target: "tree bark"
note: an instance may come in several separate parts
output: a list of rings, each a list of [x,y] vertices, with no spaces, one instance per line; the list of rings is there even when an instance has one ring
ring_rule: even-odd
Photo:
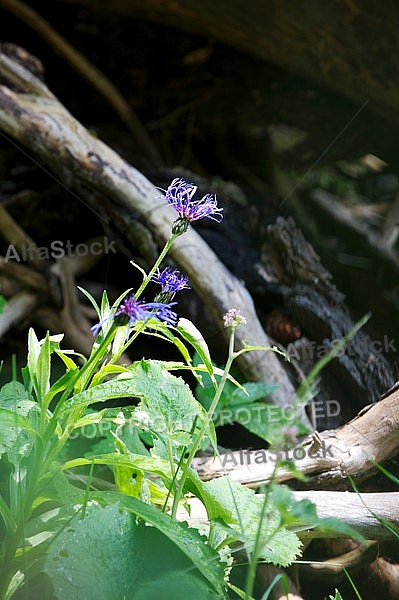
[[[312,476],[311,487],[328,490],[351,489],[350,477],[357,483],[365,480],[377,471],[375,464],[382,464],[399,453],[399,390],[395,389],[379,402],[364,409],[348,423],[336,430],[329,430],[316,434],[299,446],[292,449],[281,452],[281,459],[288,459],[292,461],[296,469],[305,475]],[[227,474],[230,478],[255,488],[267,483],[273,478],[279,481],[288,481],[293,479],[290,469],[280,468],[275,475],[276,452],[269,450],[261,450],[228,452],[215,458],[196,458],[193,464],[202,478],[207,480]]]
[[[365,493],[359,494],[347,492],[305,491],[293,491],[295,499],[299,501],[307,499],[315,504],[317,513],[320,518],[336,518],[343,521],[369,540],[397,540],[393,531],[387,527],[384,527],[381,520],[385,520],[396,529],[399,525],[399,492],[371,493]],[[185,520],[192,526],[207,523],[207,516],[203,503],[197,498],[193,498],[188,501],[190,509],[190,516],[182,506],[178,514],[179,520]],[[326,532],[316,528],[305,528],[297,533],[301,539],[332,538],[331,531]],[[347,535],[337,534],[333,537],[347,537]]]

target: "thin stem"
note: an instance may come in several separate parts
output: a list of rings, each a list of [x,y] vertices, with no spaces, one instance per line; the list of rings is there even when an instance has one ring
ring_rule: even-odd
[[[261,549],[277,532],[281,527],[281,522],[274,532],[270,533],[267,540],[262,540],[262,526],[271,488],[276,474],[277,467],[275,467],[264,497],[259,518],[259,523],[252,555],[249,561],[249,567],[247,572],[245,590],[246,598],[251,599],[255,581],[258,559]]]
[[[175,467],[174,463],[173,450],[171,436],[167,436],[167,448],[170,465],[171,469],[172,476],[174,479],[175,473]]]
[[[144,278],[142,283],[139,288],[135,294],[136,301],[138,299],[152,278],[171,247],[178,236],[179,235],[172,234],[170,238],[167,241],[163,249],[160,254],[149,273]]]
[[[220,398],[231,368],[231,366],[236,357],[236,353],[234,351],[234,337],[235,327],[230,327],[230,333],[228,357],[224,371],[219,383],[210,407],[202,423],[202,425],[192,445],[187,459],[183,467],[181,477],[176,487],[176,491],[173,502],[172,511],[172,517],[175,518],[177,513],[178,505],[182,496],[184,487],[192,461],[209,426],[211,420]]]

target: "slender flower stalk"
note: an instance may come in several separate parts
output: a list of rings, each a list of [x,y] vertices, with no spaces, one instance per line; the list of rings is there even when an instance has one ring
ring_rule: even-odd
[[[172,508],[172,517],[176,517],[179,502],[183,495],[184,486],[186,481],[191,464],[200,445],[203,438],[207,431],[219,401],[231,369],[232,364],[240,352],[234,352],[235,328],[239,325],[233,322],[230,326],[229,347],[227,360],[223,374],[220,380],[210,407],[194,440],[187,458],[182,469],[182,474],[176,486],[176,490],[174,496]]]

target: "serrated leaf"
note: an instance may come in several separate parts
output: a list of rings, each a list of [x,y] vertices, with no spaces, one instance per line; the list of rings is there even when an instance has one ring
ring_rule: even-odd
[[[282,566],[288,566],[299,555],[301,543],[296,535],[282,526],[280,516],[274,505],[270,502],[264,512],[264,496],[256,495],[253,491],[226,477],[222,477],[205,483],[209,493],[214,495],[223,506],[230,511],[232,517],[231,521],[226,521],[228,525],[236,531],[237,540],[242,542],[249,553],[254,551],[259,529],[262,543],[258,549],[259,557],[268,562]]]
[[[168,372],[162,364],[156,361],[140,361],[131,368],[135,384],[135,395],[141,399],[137,408],[133,411],[132,416],[141,426],[150,431],[154,438],[155,449],[161,457],[165,455],[157,441],[164,447],[167,456],[166,447],[168,443],[172,443],[178,457],[182,447],[189,445],[193,433],[194,421],[197,417],[197,428],[205,416],[203,409],[195,399],[189,387],[181,377],[177,377]]]

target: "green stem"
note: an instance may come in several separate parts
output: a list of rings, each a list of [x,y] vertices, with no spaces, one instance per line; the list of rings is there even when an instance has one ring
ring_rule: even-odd
[[[267,542],[267,540],[262,540],[262,529],[266,508],[268,504],[269,495],[276,473],[276,467],[275,467],[265,494],[259,519],[259,525],[257,531],[255,542],[252,554],[249,561],[249,567],[247,572],[245,590],[245,594],[248,599],[252,598],[252,595],[255,582],[257,564],[261,549]],[[271,539],[277,532],[281,526],[280,524],[273,533],[269,534],[268,539]]]
[[[150,271],[144,279],[142,283],[139,288],[135,294],[136,301],[138,299],[150,281],[160,265],[171,247],[178,236],[179,235],[172,234],[170,238],[167,241],[164,247],[155,263]]]
[[[229,374],[232,364],[236,357],[236,353],[234,351],[234,337],[235,327],[230,327],[230,333],[228,357],[224,371],[217,388],[213,400],[200,429],[192,444],[191,449],[183,467],[181,477],[176,487],[176,491],[173,502],[172,511],[172,517],[175,518],[177,513],[178,505],[182,497],[184,487],[192,461],[193,460],[202,440],[208,429],[209,425],[218,403]]]
[[[171,436],[167,436],[167,446],[168,454],[171,470],[172,478],[174,478],[175,474],[175,467],[173,454],[173,450]]]

